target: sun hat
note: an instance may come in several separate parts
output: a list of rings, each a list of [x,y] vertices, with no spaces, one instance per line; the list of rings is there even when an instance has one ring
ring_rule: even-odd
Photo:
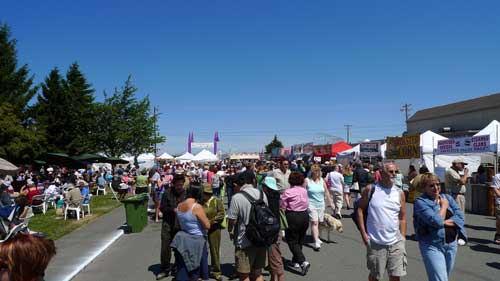
[[[263,184],[269,188],[273,190],[278,191],[278,188],[276,183],[276,179],[273,177],[268,176],[266,177],[265,178]]]
[[[457,158],[453,160],[452,164],[457,164],[461,163],[465,165],[469,164],[467,163],[461,158]]]
[[[203,187],[203,193],[212,194],[213,194],[213,189],[211,184],[204,184]]]

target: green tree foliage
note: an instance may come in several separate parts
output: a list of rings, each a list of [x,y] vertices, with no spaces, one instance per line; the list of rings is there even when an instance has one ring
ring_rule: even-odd
[[[132,83],[130,76],[126,81],[124,85],[120,90],[116,89],[111,97],[106,97],[104,102],[97,107],[97,122],[100,128],[97,135],[98,143],[98,147],[109,156],[118,157],[124,154],[130,154],[137,157],[140,153],[153,152],[155,143],[161,143],[165,141],[164,136],[155,136],[155,125],[157,116],[152,115],[150,111],[150,101],[148,96],[141,100],[137,100],[135,96],[137,89]]]
[[[97,128],[95,127],[94,116],[95,107],[94,104],[94,90],[80,70],[79,65],[75,62],[70,66],[66,76],[66,80],[63,80],[64,91],[69,98],[70,102],[67,112],[68,125],[67,130],[71,136],[71,141],[67,144],[66,149],[71,154],[82,152],[95,152],[95,143],[94,132]]]
[[[265,146],[266,152],[267,153],[271,153],[273,148],[283,148],[283,146],[282,142],[278,140],[277,135],[275,135],[273,139],[269,144]]]
[[[70,118],[68,114],[71,101],[69,97],[66,93],[63,86],[63,80],[57,68],[54,68],[46,78],[42,86],[42,92],[38,97],[38,102],[34,109],[38,126],[47,133],[48,151],[65,152],[67,146],[71,141],[72,137],[68,130]]]
[[[17,164],[25,164],[29,163],[39,155],[43,151],[46,144],[43,133],[39,133],[34,126],[23,127],[20,120],[15,113],[16,109],[8,103],[4,103],[0,105],[0,157]]]
[[[36,93],[38,88],[33,86],[33,76],[29,76],[29,70],[26,64],[20,67],[18,65],[16,46],[16,40],[11,39],[11,33],[9,27],[5,24],[0,24],[0,104],[5,103],[9,103],[13,108],[16,115],[24,122],[25,116],[25,110],[27,109],[28,103]]]

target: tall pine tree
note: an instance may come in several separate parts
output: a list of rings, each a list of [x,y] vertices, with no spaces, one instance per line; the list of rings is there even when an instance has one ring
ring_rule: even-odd
[[[94,90],[80,70],[78,63],[74,62],[69,68],[66,75],[66,79],[63,83],[65,92],[68,95],[72,102],[68,114],[70,125],[70,130],[72,135],[72,139],[66,147],[69,153],[90,152],[96,152],[94,138],[96,127],[94,113],[95,109],[94,104]]]
[[[47,133],[48,151],[66,152],[68,144],[72,141],[71,119],[69,113],[71,108],[72,102],[71,98],[67,94],[63,86],[63,80],[57,68],[54,68],[46,78],[42,86],[42,92],[38,97],[38,102],[35,108],[37,125]]]
[[[7,102],[13,109],[15,114],[23,121],[26,119],[25,113],[29,102],[36,93],[38,88],[33,86],[33,76],[29,76],[29,70],[26,64],[20,67],[18,65],[16,46],[16,40],[11,38],[10,28],[5,24],[0,24],[0,104]]]

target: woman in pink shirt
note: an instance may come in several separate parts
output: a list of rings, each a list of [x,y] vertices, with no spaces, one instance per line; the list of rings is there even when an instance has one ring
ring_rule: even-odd
[[[305,181],[303,173],[299,172],[292,172],[289,177],[289,183],[291,188],[285,190],[281,197],[280,208],[285,211],[288,224],[285,237],[288,245],[293,255],[292,262],[292,268],[302,271],[302,275],[306,275],[311,264],[306,260],[302,250],[304,240],[309,224],[309,218],[308,211],[309,203],[307,191],[305,187]]]

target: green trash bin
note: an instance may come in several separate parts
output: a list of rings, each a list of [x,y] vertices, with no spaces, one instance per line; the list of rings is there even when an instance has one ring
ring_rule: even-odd
[[[147,225],[148,221],[147,208],[148,198],[148,194],[142,194],[134,196],[121,201],[125,204],[124,205],[126,213],[126,221],[131,233],[136,233],[141,232],[143,228]]]

